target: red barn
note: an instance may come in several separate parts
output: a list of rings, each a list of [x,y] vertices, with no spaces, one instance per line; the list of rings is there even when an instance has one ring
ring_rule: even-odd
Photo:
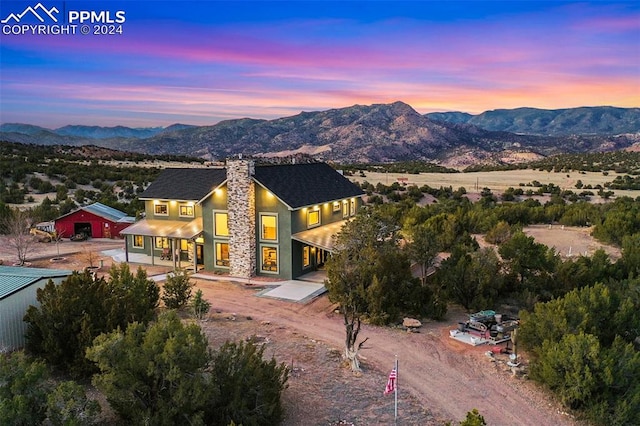
[[[55,228],[58,234],[64,238],[68,238],[76,234],[83,233],[89,237],[98,238],[120,238],[120,232],[134,222],[134,218],[128,216],[123,212],[97,202],[95,203],[78,209],[60,217],[55,220]]]

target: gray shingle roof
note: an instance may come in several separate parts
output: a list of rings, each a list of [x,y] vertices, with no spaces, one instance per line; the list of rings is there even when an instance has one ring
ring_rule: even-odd
[[[256,166],[254,179],[273,193],[290,207],[295,209],[301,207],[363,195],[363,191],[356,185],[343,176],[326,163],[310,163],[308,164],[296,164]],[[164,170],[152,184],[140,195],[140,199],[169,199],[191,201],[200,201],[218,186],[226,181],[226,170],[219,168],[171,168]]]
[[[31,268],[7,266],[0,266],[0,300],[24,288],[41,279],[45,279],[57,277],[62,277],[71,275],[73,271],[67,270],[63,270],[39,268]]]
[[[363,191],[353,183],[326,163],[303,164],[264,166],[256,166],[254,178],[290,207],[294,209],[317,204],[363,195]]]
[[[140,195],[139,199],[167,199],[193,201],[199,201],[226,180],[226,170],[218,168],[169,168],[162,171],[156,180]]]

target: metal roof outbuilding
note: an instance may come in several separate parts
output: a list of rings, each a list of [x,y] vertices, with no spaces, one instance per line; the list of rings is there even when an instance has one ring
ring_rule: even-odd
[[[73,273],[69,270],[64,270],[7,266],[0,265],[0,352],[16,350],[24,346],[25,340],[24,336],[28,325],[22,320],[29,305],[38,306],[37,295],[37,290],[44,287],[50,279],[58,285]]]

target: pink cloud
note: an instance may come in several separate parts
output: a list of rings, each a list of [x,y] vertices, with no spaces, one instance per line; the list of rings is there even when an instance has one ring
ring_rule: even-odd
[[[88,112],[104,110],[112,125],[135,116],[169,125],[177,115],[197,124],[244,116],[271,118],[307,110],[403,100],[422,112],[437,110],[460,110],[477,113],[488,109],[527,106],[550,108],[600,104],[640,106],[638,79],[640,60],[638,36],[638,15],[622,16],[612,9],[598,15],[586,5],[559,6],[554,14],[497,17],[475,21],[430,22],[407,19],[370,23],[341,20],[297,20],[272,24],[241,24],[180,28],[173,22],[130,25],[122,37],[3,37],[3,47],[21,51],[38,65],[3,67],[2,97],[4,105],[26,106],[28,98],[55,111],[71,111],[73,105],[85,106]]]

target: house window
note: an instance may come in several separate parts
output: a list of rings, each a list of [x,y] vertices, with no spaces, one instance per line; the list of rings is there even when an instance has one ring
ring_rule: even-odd
[[[225,212],[220,212],[216,211],[214,214],[214,235],[218,237],[229,237],[228,222],[228,214]]]
[[[164,237],[155,237],[155,248],[158,249],[167,248],[169,247],[169,243],[168,238]]]
[[[189,240],[185,239],[181,239],[180,242],[180,250],[183,251],[188,252],[189,248]]]
[[[182,217],[194,217],[194,206],[192,205],[180,205],[179,208],[179,216]]]
[[[309,210],[307,214],[307,227],[309,228],[314,227],[320,224],[320,211],[318,210]]]
[[[336,201],[336,202],[333,203],[333,212],[339,212],[341,209],[340,203]]]
[[[136,248],[144,248],[144,237],[141,235],[134,235],[132,236],[133,242],[133,247]]]
[[[260,235],[262,240],[278,241],[277,222],[277,215],[273,215],[261,214],[260,218],[261,224],[261,233]]]
[[[310,247],[308,246],[304,246],[303,248],[302,257],[302,261],[303,267],[307,267],[310,266]]]
[[[353,216],[356,214],[356,202],[355,198],[354,198],[350,200],[350,215]]]
[[[278,273],[278,251],[277,247],[271,246],[261,246],[261,271],[265,272],[274,273]]]
[[[154,214],[160,216],[168,216],[168,204],[155,204],[154,207]]]
[[[342,208],[343,212],[343,218],[345,218],[349,216],[349,208],[348,201],[344,199]]]
[[[229,267],[229,244],[227,243],[215,242],[215,265],[221,267]]]

